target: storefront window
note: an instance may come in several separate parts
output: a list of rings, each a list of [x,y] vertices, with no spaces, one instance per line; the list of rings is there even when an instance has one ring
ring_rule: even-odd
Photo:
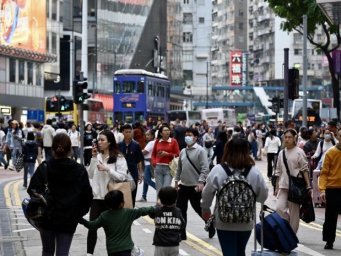
[[[41,64],[35,64],[35,71],[36,85],[41,86],[41,81],[42,77],[41,70]]]
[[[25,62],[23,60],[19,60],[19,82],[21,83],[25,83]]]
[[[10,59],[10,82],[16,82],[16,60],[14,59]]]
[[[27,77],[28,81],[26,82],[30,85],[33,85],[33,63],[31,62],[27,62]]]

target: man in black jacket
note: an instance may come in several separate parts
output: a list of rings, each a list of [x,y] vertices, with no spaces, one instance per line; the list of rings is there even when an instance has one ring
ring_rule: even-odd
[[[174,131],[174,137],[177,141],[179,146],[180,151],[184,148],[186,147],[185,138],[186,128],[180,125],[180,120],[176,118],[174,126],[175,126],[173,133]]]

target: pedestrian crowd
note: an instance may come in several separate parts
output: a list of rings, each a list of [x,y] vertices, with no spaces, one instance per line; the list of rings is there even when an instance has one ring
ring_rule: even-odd
[[[341,199],[338,195],[341,191],[341,175],[337,171],[341,166],[341,148],[338,141],[341,137],[336,124],[332,121],[319,127],[302,127],[297,131],[293,122],[288,120],[283,126],[259,124],[244,128],[240,121],[233,127],[226,127],[220,120],[217,127],[209,127],[205,121],[188,126],[179,120],[172,124],[159,122],[155,127],[147,128],[147,122],[131,124],[118,124],[110,129],[106,125],[85,123],[83,135],[75,124],[69,125],[48,119],[44,125],[27,123],[25,127],[16,120],[10,120],[7,127],[0,130],[0,161],[6,169],[20,171],[18,161],[22,159],[24,171],[24,186],[31,196],[33,190],[44,190],[43,168],[42,164],[47,162],[48,170],[49,189],[53,192],[51,202],[53,209],[50,222],[43,225],[39,229],[43,246],[43,255],[68,255],[74,233],[79,222],[89,229],[87,237],[87,255],[94,255],[97,238],[97,228],[103,228],[106,234],[108,255],[130,255],[135,246],[131,238],[130,230],[132,222],[141,216],[148,215],[155,221],[155,232],[153,242],[155,246],[155,255],[178,255],[180,242],[187,239],[186,231],[188,202],[200,217],[210,239],[217,234],[224,255],[245,255],[245,249],[253,228],[255,213],[255,208],[246,209],[245,215],[250,217],[241,220],[232,214],[227,219],[218,207],[219,196],[231,175],[244,176],[244,182],[248,183],[254,195],[254,202],[264,203],[268,195],[268,189],[261,173],[254,163],[267,156],[267,176],[274,186],[274,194],[277,198],[276,211],[281,217],[288,220],[294,232],[298,232],[300,215],[300,205],[288,201],[289,183],[288,173],[293,176],[301,176],[305,180],[308,194],[312,196],[311,167],[321,170],[319,186],[321,200],[326,204],[325,223],[323,227],[323,239],[326,243],[325,249],[332,249],[335,238],[337,215],[341,208]],[[108,191],[108,182],[126,182],[130,176],[135,185],[131,191],[132,208],[127,207],[124,195],[120,190]],[[157,191],[156,207],[143,207],[135,209],[136,195],[138,187],[143,182],[142,196],[137,202],[146,202],[149,186]],[[169,164],[176,160],[176,169],[174,174]],[[84,158],[84,165],[77,163],[81,153]],[[79,150],[82,136],[84,141],[83,152]],[[82,218],[90,211],[89,220]],[[36,160],[39,166],[35,171]],[[249,200],[245,195],[242,200]],[[28,174],[32,177],[29,183]]]

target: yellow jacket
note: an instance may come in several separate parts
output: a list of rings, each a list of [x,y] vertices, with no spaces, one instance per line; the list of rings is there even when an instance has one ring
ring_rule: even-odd
[[[321,193],[325,193],[326,188],[341,188],[341,150],[340,150],[335,146],[334,146],[327,151],[324,159],[319,181],[319,187],[318,187]]]

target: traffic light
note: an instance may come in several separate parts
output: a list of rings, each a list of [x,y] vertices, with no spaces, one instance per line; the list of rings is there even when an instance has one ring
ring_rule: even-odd
[[[272,106],[267,107],[270,109],[272,109],[273,112],[278,113],[279,113],[280,105],[280,99],[279,97],[275,97],[271,99],[268,99],[268,101],[272,103]]]
[[[90,98],[90,95],[86,92],[82,91],[86,89],[87,89],[88,85],[87,78],[84,78],[82,82],[78,79],[74,80],[73,83],[73,91],[74,103],[79,104],[83,103],[86,99]]]
[[[299,70],[295,68],[291,68],[293,69],[289,69],[288,76],[288,98],[292,100],[298,99],[299,97]]]

